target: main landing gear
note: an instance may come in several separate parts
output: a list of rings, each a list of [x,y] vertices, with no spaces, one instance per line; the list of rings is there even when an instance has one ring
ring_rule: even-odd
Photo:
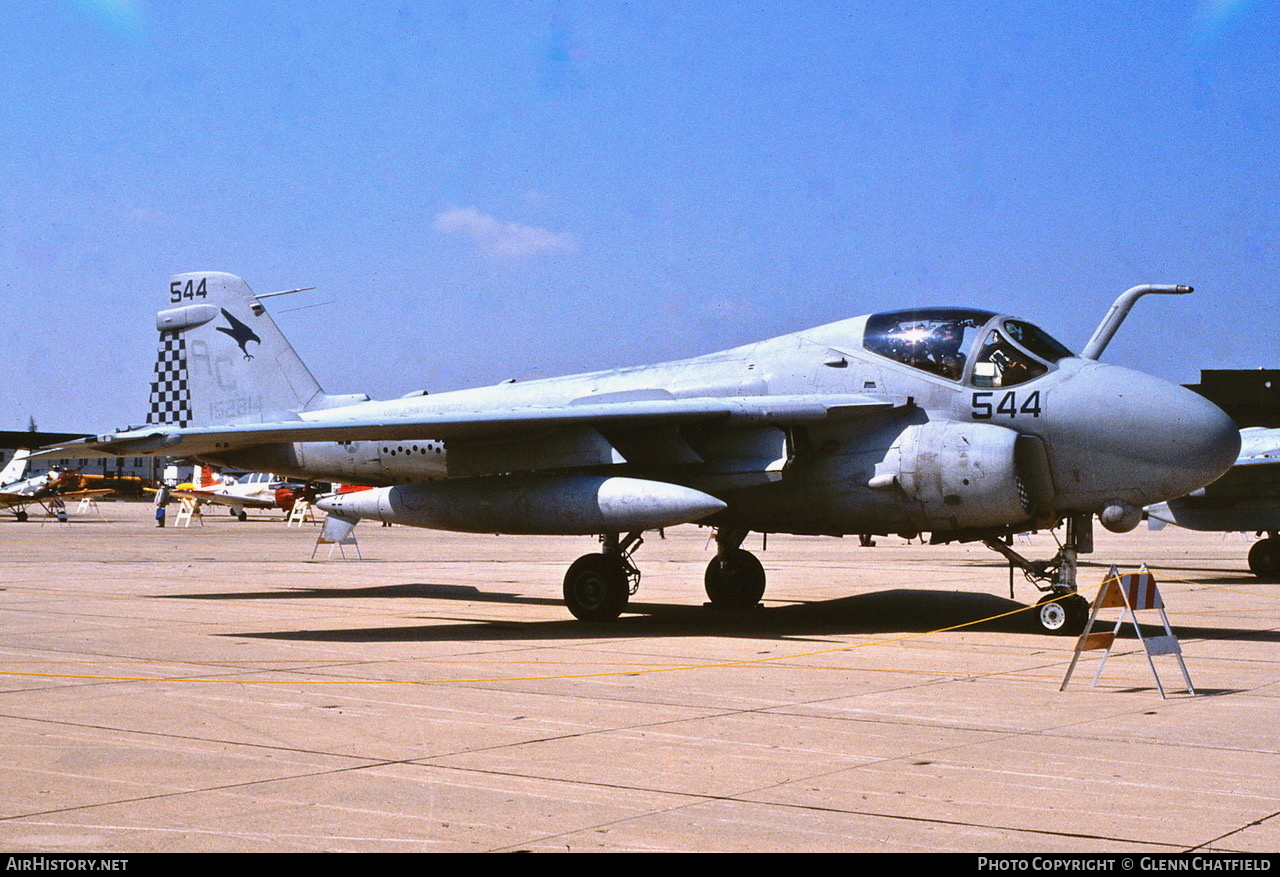
[[[723,529],[716,532],[717,554],[708,564],[704,578],[705,590],[713,607],[731,610],[742,610],[756,608],[766,588],[766,575],[760,562],[753,554],[739,547],[749,531]]]
[[[1086,514],[1067,518],[1065,540],[1054,557],[1046,561],[1029,561],[999,539],[986,539],[983,543],[1008,559],[1011,565],[1022,569],[1027,579],[1043,592],[1036,605],[1036,619],[1043,632],[1077,637],[1088,621],[1089,602],[1077,593],[1077,555],[1092,552],[1092,517]],[[600,622],[616,620],[638,588],[641,573],[630,557],[643,541],[638,530],[623,537],[616,533],[602,535],[602,551],[577,558],[565,574],[563,596],[572,615],[583,621]],[[751,553],[740,547],[749,531],[723,528],[716,532],[717,553],[707,566],[703,583],[712,607],[739,611],[757,608],[766,588],[766,575],[760,561]],[[1272,537],[1258,544],[1280,555],[1280,541]]]
[[[985,545],[1003,555],[1012,565],[1022,569],[1027,579],[1043,592],[1037,602],[1036,619],[1042,631],[1046,633],[1066,636],[1079,636],[1088,621],[1089,601],[1077,593],[1077,554],[1093,552],[1092,515],[1070,516],[1066,522],[1066,538],[1053,558],[1046,561],[1029,561],[999,539],[983,539]]]
[[[621,539],[618,534],[605,534],[602,538],[603,547],[601,552],[580,557],[569,567],[564,580],[564,598],[569,611],[579,620],[595,622],[615,620],[625,608],[631,596],[639,586],[640,572],[629,557],[643,540],[640,532],[634,532]]]
[[[630,557],[643,541],[640,532],[633,532],[621,539],[618,534],[604,534],[602,552],[581,556],[569,567],[564,580],[564,597],[567,608],[577,618],[584,621],[599,622],[614,620],[624,611],[630,598],[637,590],[641,574]],[[763,595],[766,582],[763,567],[754,555],[740,547],[748,530],[721,530],[716,532],[717,554],[708,564],[703,581],[712,607],[729,610],[755,609]]]
[[[1267,536],[1254,544],[1248,554],[1249,569],[1257,576],[1261,578],[1271,578],[1280,576],[1280,535],[1275,531],[1270,531]]]

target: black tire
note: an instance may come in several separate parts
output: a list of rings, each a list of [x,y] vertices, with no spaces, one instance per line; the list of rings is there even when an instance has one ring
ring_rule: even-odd
[[[240,511],[233,512],[236,516],[238,520],[242,522],[247,521],[247,513],[243,510],[238,510]]]
[[[1258,577],[1274,577],[1280,574],[1280,539],[1273,537],[1267,537],[1255,543],[1250,550],[1248,556],[1249,569]]]
[[[766,575],[760,562],[754,555],[744,549],[734,549],[716,556],[708,564],[704,578],[705,591],[713,607],[734,610],[744,610],[757,607],[766,589]]]
[[[1069,636],[1080,636],[1088,620],[1090,605],[1085,598],[1077,594],[1048,594],[1036,606],[1036,619],[1041,631],[1052,635]]]
[[[615,620],[625,608],[629,599],[629,582],[626,568],[621,558],[605,554],[589,554],[581,557],[569,567],[564,580],[564,597],[567,608],[579,621],[602,622]]]
[[[17,521],[24,522],[28,520],[29,515],[26,510],[18,510],[15,514]]]

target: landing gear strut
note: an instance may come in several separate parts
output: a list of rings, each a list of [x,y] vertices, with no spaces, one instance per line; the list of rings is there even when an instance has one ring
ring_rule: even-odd
[[[599,622],[615,620],[625,608],[631,594],[635,593],[640,579],[640,570],[630,561],[630,555],[642,542],[640,532],[632,532],[621,541],[618,534],[604,534],[602,552],[581,556],[569,567],[564,580],[564,598],[568,609],[577,618],[584,621]]]
[[[1264,538],[1254,544],[1248,554],[1249,569],[1257,576],[1261,578],[1268,578],[1280,576],[1280,535],[1273,531]]]
[[[742,610],[756,608],[766,588],[766,577],[762,565],[754,555],[740,547],[747,534],[745,530],[720,529],[716,534],[717,554],[709,563],[704,576],[705,589],[713,607],[734,610]]]
[[[1079,553],[1091,553],[1093,549],[1092,515],[1077,515],[1066,518],[1066,538],[1053,558],[1046,561],[1029,561],[999,539],[983,539],[985,545],[1003,555],[1012,565],[1022,569],[1027,579],[1043,592],[1037,603],[1036,619],[1043,632],[1067,636],[1079,636],[1088,620],[1089,602],[1077,593],[1077,557]]]

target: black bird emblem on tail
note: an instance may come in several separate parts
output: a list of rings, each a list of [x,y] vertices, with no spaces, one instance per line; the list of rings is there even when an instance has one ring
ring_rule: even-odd
[[[244,354],[245,360],[250,360],[254,357],[247,350],[247,343],[251,341],[261,345],[261,339],[252,329],[232,315],[227,309],[222,308],[221,312],[228,322],[230,327],[216,327],[218,331],[226,334],[236,342]]]

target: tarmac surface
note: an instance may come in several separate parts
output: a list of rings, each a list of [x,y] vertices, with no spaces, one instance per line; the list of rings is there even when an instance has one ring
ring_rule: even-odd
[[[627,614],[613,624],[576,623],[559,600],[563,571],[576,556],[598,549],[592,538],[472,536],[362,524],[356,529],[362,561],[315,549],[316,527],[289,528],[262,513],[242,524],[219,510],[188,528],[154,528],[149,504],[104,503],[64,524],[0,520],[0,849],[8,853],[195,851],[600,851],[1277,852],[1280,842],[1280,585],[1248,574],[1242,536],[1139,529],[1122,537],[1103,532],[1079,579],[1091,598],[1109,564],[1154,569],[1197,694],[1189,695],[1172,656],[1154,658],[1168,697],[1161,699],[1139,640],[1121,638],[1093,688],[1098,652],[1087,652],[1065,692],[1059,692],[1076,640],[1040,634],[1025,610],[1034,590],[1018,577],[1013,601],[1004,561],[979,545],[928,547],[885,536],[871,549],[855,540],[779,536],[748,539],[770,575],[763,608],[740,615],[705,608],[701,574],[713,551],[706,530],[687,526],[648,536],[635,558],[645,576]],[[1057,548],[1051,534],[1035,534],[1015,547],[1045,559]]]

